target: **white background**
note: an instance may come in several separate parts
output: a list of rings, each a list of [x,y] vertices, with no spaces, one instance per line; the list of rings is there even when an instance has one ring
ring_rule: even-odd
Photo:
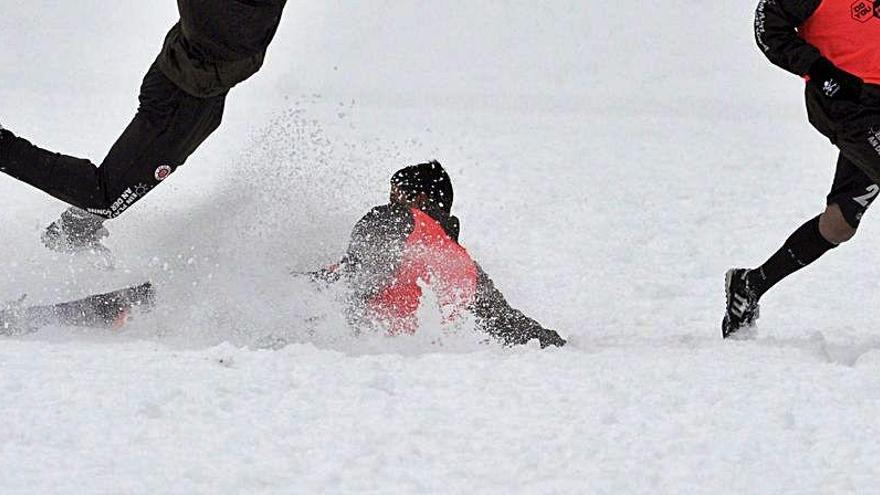
[[[108,227],[119,267],[111,273],[43,250],[38,234],[63,208],[59,201],[0,176],[0,300],[58,301],[149,279],[159,287],[159,307],[118,332],[56,328],[0,342],[0,491],[6,493],[315,492],[762,493],[867,492],[879,482],[876,426],[880,337],[875,329],[877,225],[869,213],[856,240],[776,288],[764,299],[758,340],[722,343],[723,275],[728,267],[759,265],[799,225],[822,210],[836,160],[834,149],[805,122],[800,80],[769,65],[753,45],[751,2],[605,2],[305,1],[290,1],[263,71],[231,92],[223,127],[169,180]],[[353,337],[334,298],[287,272],[309,270],[337,259],[358,216],[387,197],[387,179],[398,167],[433,158],[443,161],[453,176],[463,241],[514,305],[571,340],[565,350],[501,349],[466,331],[450,335],[429,324],[411,338]],[[41,146],[99,161],[134,113],[139,83],[176,16],[174,1],[2,1],[0,18],[0,123]]]

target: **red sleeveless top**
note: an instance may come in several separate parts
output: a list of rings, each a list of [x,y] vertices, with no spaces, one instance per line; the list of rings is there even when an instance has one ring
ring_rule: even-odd
[[[394,282],[371,299],[369,305],[374,314],[388,325],[391,333],[414,333],[417,325],[416,315],[422,296],[422,286],[428,287],[434,292],[445,320],[449,321],[459,316],[475,298],[477,283],[477,271],[476,264],[464,248],[448,236],[442,226],[435,220],[420,210],[412,208],[414,227],[405,244],[401,263],[395,274]]]
[[[880,84],[880,2],[875,8],[873,0],[823,0],[814,14],[798,30],[803,39],[820,50],[822,54],[838,67],[861,78],[867,83]]]

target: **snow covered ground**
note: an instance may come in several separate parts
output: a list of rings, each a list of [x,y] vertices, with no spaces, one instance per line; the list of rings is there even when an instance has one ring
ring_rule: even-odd
[[[872,493],[880,481],[877,417],[880,412],[880,332],[874,328],[880,270],[872,242],[880,233],[870,213],[856,239],[766,296],[757,341],[721,342],[722,273],[730,266],[759,264],[797,226],[820,210],[832,177],[835,153],[805,122],[798,80],[768,66],[751,41],[752,3],[675,1],[628,6],[613,2],[470,2],[402,0],[368,1],[291,1],[263,72],[231,94],[224,126],[172,179],[110,226],[119,268],[109,273],[44,251],[38,233],[63,205],[8,178],[0,177],[0,299],[49,303],[148,279],[159,287],[159,307],[117,333],[54,327],[24,338],[0,340],[0,493]],[[430,325],[414,338],[353,337],[332,297],[293,275],[338,259],[353,221],[387,196],[386,178],[401,165],[439,158],[453,174],[463,241],[515,305],[571,340],[564,350],[501,349],[470,333],[446,334]],[[175,2],[3,2],[0,30],[0,123],[42,145],[99,160],[133,114],[140,79],[175,17]]]

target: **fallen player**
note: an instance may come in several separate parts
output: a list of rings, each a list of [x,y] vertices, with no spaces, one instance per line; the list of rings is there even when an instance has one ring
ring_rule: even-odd
[[[451,212],[453,190],[449,175],[437,161],[403,168],[392,176],[389,204],[374,207],[354,227],[346,255],[338,264],[311,274],[314,279],[330,284],[345,283],[350,290],[349,317],[356,326],[379,324],[392,335],[413,334],[418,330],[418,314],[425,290],[432,291],[445,323],[455,323],[468,313],[473,314],[478,329],[506,345],[520,345],[536,339],[542,347],[566,345],[566,341],[558,334],[511,307],[486,273],[459,243],[460,222]],[[16,304],[0,312],[0,334],[21,335],[52,325],[117,328],[124,324],[132,308],[151,309],[155,298],[153,285],[147,284],[60,304],[28,307]]]
[[[345,282],[351,290],[350,318],[357,324],[379,322],[390,334],[413,333],[417,330],[417,313],[423,299],[423,288],[428,288],[434,293],[445,322],[456,322],[466,313],[472,313],[479,329],[506,345],[524,344],[534,339],[538,340],[541,346],[563,346],[566,342],[558,334],[511,307],[486,273],[459,243],[460,221],[451,214],[453,191],[449,176],[440,163],[434,161],[404,168],[392,176],[389,203],[372,209],[354,227],[346,255],[340,263],[313,274],[315,279],[330,283]]]

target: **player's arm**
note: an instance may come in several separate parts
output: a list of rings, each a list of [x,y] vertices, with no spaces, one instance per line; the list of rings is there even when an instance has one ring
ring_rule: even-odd
[[[758,45],[772,63],[799,76],[809,76],[810,81],[820,88],[825,97],[833,99],[858,101],[863,90],[863,81],[855,75],[840,69],[814,46],[799,36],[797,31],[817,10],[822,0],[761,0],[756,11],[755,26],[755,34]]]
[[[554,331],[544,328],[536,321],[528,317],[518,310],[512,308],[484,270],[478,264],[477,269],[477,289],[472,309],[479,328],[507,345],[517,345],[524,344],[533,339],[538,339],[542,348],[553,345],[561,347],[567,342]]]
[[[400,262],[406,241],[414,226],[412,216],[409,211],[404,208],[388,205],[374,208],[357,223],[353,229],[346,255],[337,270],[347,275],[356,297],[362,300],[367,300],[392,281]]]
[[[811,66],[823,56],[818,49],[801,38],[797,32],[798,27],[804,24],[818,8],[822,0],[760,0],[756,11],[754,27],[756,40],[759,47],[772,63],[796,75],[801,76],[807,75]]]

